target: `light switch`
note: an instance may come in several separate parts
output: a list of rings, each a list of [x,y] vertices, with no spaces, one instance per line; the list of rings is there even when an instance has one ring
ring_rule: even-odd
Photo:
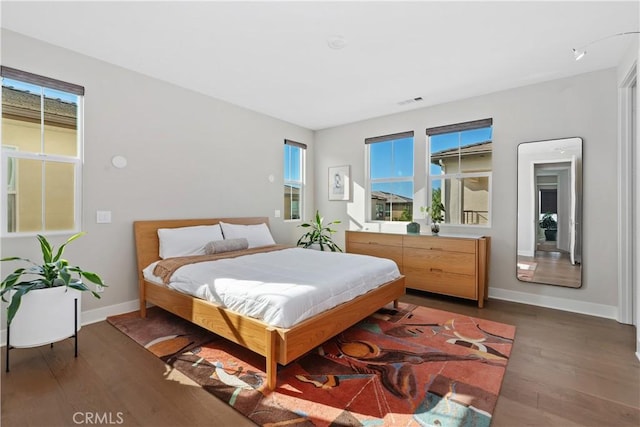
[[[275,210],[274,215],[275,218],[279,218],[281,215],[281,211],[279,210]]]
[[[97,211],[96,214],[96,223],[100,224],[111,223],[111,211]]]

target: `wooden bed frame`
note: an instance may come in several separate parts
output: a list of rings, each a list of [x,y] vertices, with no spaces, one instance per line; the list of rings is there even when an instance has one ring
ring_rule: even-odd
[[[157,232],[158,228],[172,228],[201,225],[213,225],[222,222],[238,224],[253,224],[268,223],[268,217],[248,217],[242,218],[188,219],[134,221],[134,230],[138,270],[141,317],[146,317],[146,308],[148,303],[158,306],[189,321],[266,357],[267,389],[274,390],[277,380],[277,364],[285,365],[315,348],[392,301],[397,307],[397,300],[405,293],[404,276],[387,283],[356,298],[306,320],[288,329],[271,326],[259,320],[242,315],[211,303],[171,289],[165,286],[143,280],[142,270],[153,262],[159,260],[159,244]]]

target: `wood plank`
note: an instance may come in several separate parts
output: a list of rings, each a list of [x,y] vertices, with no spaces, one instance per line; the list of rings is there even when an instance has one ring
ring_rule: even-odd
[[[475,255],[476,251],[476,239],[459,238],[447,236],[448,237],[422,235],[418,236],[406,235],[403,238],[403,246],[406,248],[424,249],[434,251],[453,252],[457,252],[473,254]]]
[[[371,245],[394,246],[403,247],[403,234],[383,233],[375,233],[346,230],[346,240],[349,244],[356,243]]]
[[[422,269],[412,269],[406,268],[406,287],[413,289],[420,290],[442,294],[457,297],[475,300],[477,299],[477,289],[475,285],[474,277],[471,276],[445,272],[427,272]]]
[[[271,390],[275,389],[277,382],[277,359],[278,355],[277,348],[277,341],[279,337],[274,327],[266,327],[266,340],[267,345],[266,366],[267,388]]]
[[[477,260],[478,262],[477,266],[478,276],[478,304],[479,308],[484,308],[484,302],[488,297],[489,266],[490,264],[489,258],[490,250],[490,237],[485,237],[478,240],[478,247],[477,245],[478,255]]]
[[[347,252],[366,255],[389,259],[393,260],[397,265],[400,271],[403,272],[403,251],[402,247],[396,246],[388,246],[377,244],[366,244],[357,242],[353,242],[348,245]]]
[[[275,328],[275,340],[274,348],[278,363],[285,365],[372,313],[387,303],[397,299],[404,295],[404,276],[396,280],[302,322],[291,329]],[[269,326],[258,320],[242,316],[203,300],[173,291],[165,286],[145,282],[147,301],[266,357],[270,353],[265,337],[265,332]],[[267,366],[272,362],[267,361]]]
[[[79,335],[81,344],[78,359],[73,358],[73,340],[67,340],[56,343],[52,349],[47,346],[31,349],[12,350],[12,372],[2,374],[2,408],[1,417],[3,426],[74,426],[87,414],[91,416],[111,417],[113,425],[140,426],[226,425],[242,427],[255,425],[232,408],[222,403],[181,373],[170,369],[159,359],[105,321],[82,327]],[[117,425],[118,416],[124,421]],[[94,424],[104,425],[108,422]]]
[[[328,339],[336,335],[374,312],[379,308],[394,300],[398,299],[405,294],[404,276],[397,280],[374,290],[358,298],[340,305],[313,318],[299,324],[294,328],[286,331],[286,364],[294,360]]]
[[[255,319],[242,316],[201,299],[197,299],[185,294],[174,291],[164,286],[145,282],[147,301],[217,334],[227,339],[246,347],[263,356],[267,356],[267,345],[265,339],[265,331],[268,325]]]
[[[489,299],[484,309],[479,309],[474,302],[411,291],[401,301],[512,324],[517,327],[515,342],[492,421],[492,427],[533,426],[640,426],[640,363],[635,356],[635,328],[606,319],[504,301]],[[3,427],[46,426],[73,426],[73,413],[88,408],[104,411],[121,411],[125,413],[124,426],[167,426],[230,425],[242,427],[255,425],[228,405],[194,384],[189,378],[165,365],[161,360],[104,321],[82,327],[80,333],[79,363],[73,357],[72,340],[67,340],[50,347],[11,350],[11,373],[1,372],[1,415]],[[76,393],[74,402],[67,401],[66,390],[87,390],[87,394]],[[101,389],[100,396],[106,396],[104,405],[93,396],[93,389]],[[72,385],[73,382],[83,382],[89,385]],[[58,386],[60,378],[64,378],[64,386]],[[53,360],[49,352],[57,353]]]
[[[406,272],[410,269],[420,269],[428,271],[437,271],[462,275],[469,275],[474,283],[477,270],[475,254],[459,252],[449,252],[425,249],[409,248],[403,248],[403,265]]]

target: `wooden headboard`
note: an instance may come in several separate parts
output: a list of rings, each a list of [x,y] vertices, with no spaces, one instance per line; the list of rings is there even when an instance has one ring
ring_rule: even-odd
[[[235,218],[186,219],[154,220],[135,221],[134,224],[134,232],[137,262],[137,268],[139,280],[142,280],[142,270],[150,264],[160,259],[159,254],[159,242],[157,230],[161,228],[175,228],[202,225],[215,225],[222,221],[228,223],[250,225],[265,223],[268,225],[268,217],[238,217]]]

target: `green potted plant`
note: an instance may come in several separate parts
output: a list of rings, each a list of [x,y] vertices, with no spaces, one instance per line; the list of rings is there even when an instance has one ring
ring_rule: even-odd
[[[329,227],[332,225],[342,223],[338,220],[335,220],[327,224],[323,224],[323,217],[320,216],[319,212],[317,210],[313,221],[300,224],[299,226],[305,228],[309,229],[306,233],[301,236],[297,242],[297,245],[305,248],[318,248],[323,251],[327,248],[333,252],[342,252],[342,249],[338,245],[333,242],[331,235],[338,231]]]
[[[74,314],[77,320],[79,301],[74,308],[74,299],[79,299],[82,291],[90,291],[97,299],[101,296],[87,286],[88,281],[101,286],[106,286],[98,274],[84,270],[78,266],[73,266],[66,260],[62,258],[65,246],[86,233],[82,232],[73,235],[56,250],[43,235],[37,235],[42,255],[42,263],[38,264],[28,259],[16,256],[3,258],[0,261],[21,261],[31,264],[27,267],[21,267],[6,276],[0,284],[0,297],[5,303],[9,302],[7,310],[7,326],[11,328],[12,347],[29,347],[54,342],[74,335],[73,324]],[[71,319],[71,322],[63,321],[62,318]]]
[[[539,222],[540,227],[545,230],[545,239],[548,241],[555,241],[557,236],[557,222],[554,218],[552,212],[546,212],[543,216]]]
[[[419,208],[425,215],[429,215],[431,219],[431,227],[432,233],[437,235],[439,232],[439,223],[444,221],[444,215],[445,209],[443,203],[436,201],[430,206]]]

